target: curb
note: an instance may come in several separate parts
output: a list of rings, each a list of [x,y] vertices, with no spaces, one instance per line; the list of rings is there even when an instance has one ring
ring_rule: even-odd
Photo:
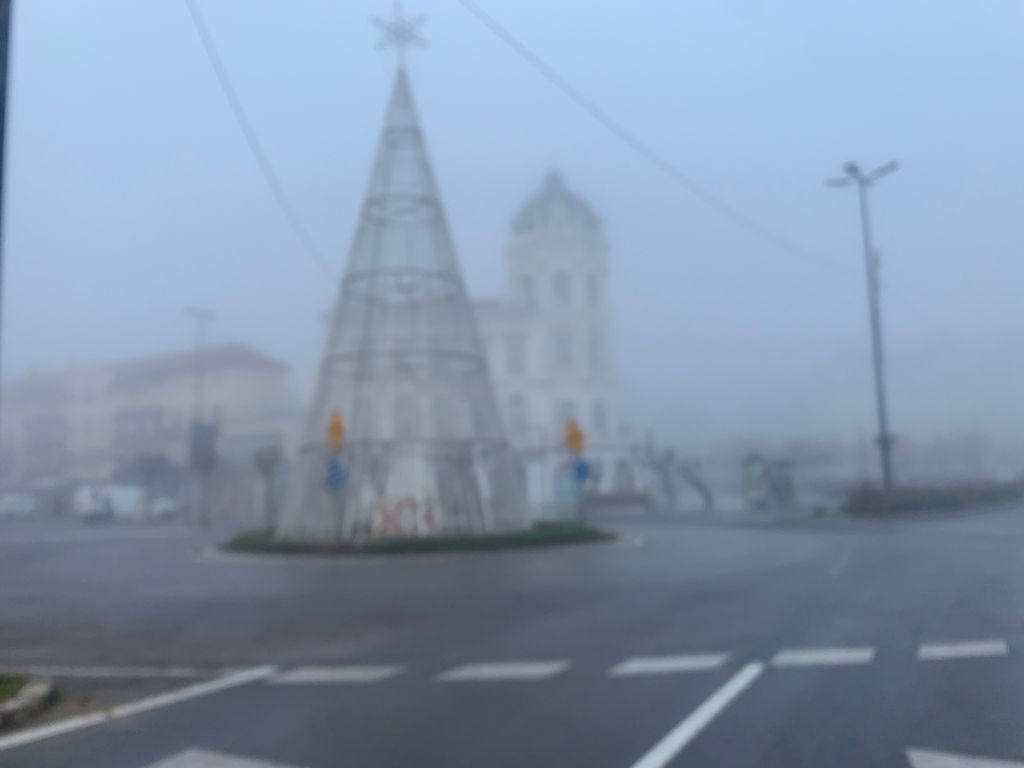
[[[40,679],[32,679],[24,685],[17,695],[0,703],[0,730],[21,725],[41,712],[54,698],[56,691],[51,681]]]

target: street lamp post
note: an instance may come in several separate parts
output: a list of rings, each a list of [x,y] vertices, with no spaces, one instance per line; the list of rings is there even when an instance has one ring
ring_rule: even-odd
[[[879,449],[883,487],[888,491],[893,485],[892,454],[893,437],[889,429],[885,377],[881,308],[879,292],[879,256],[873,245],[868,199],[868,191],[877,181],[898,169],[897,162],[890,162],[868,173],[863,173],[856,162],[848,162],[842,167],[846,176],[827,180],[826,184],[832,187],[848,187],[856,184],[858,192],[867,285],[873,361],[874,384],[878,426],[877,444]]]

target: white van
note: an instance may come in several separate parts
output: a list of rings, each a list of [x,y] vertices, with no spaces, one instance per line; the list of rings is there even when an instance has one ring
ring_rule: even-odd
[[[85,485],[75,489],[73,511],[77,518],[89,521],[118,520],[131,521],[144,521],[148,514],[145,491],[141,487],[126,485],[105,484],[101,485]]]

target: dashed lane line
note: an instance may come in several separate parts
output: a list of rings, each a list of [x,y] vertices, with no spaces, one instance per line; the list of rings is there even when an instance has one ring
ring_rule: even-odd
[[[771,660],[771,666],[777,668],[795,667],[848,666],[872,663],[876,650],[872,647],[826,647],[824,648],[800,648],[780,650]]]
[[[147,678],[182,679],[207,678],[210,683],[233,679],[235,674],[249,672],[253,667],[230,667],[210,668],[179,666],[29,665],[0,660],[0,672],[52,678],[140,679]],[[395,663],[295,667],[266,675],[271,684],[368,684],[386,681],[407,672],[408,665]],[[443,671],[433,679],[439,682],[510,680],[542,680],[556,676],[568,668],[572,662],[564,659],[536,661],[499,661],[470,663]],[[725,665],[732,656],[727,652],[696,653],[629,657],[607,669],[608,676],[616,678],[681,674],[716,670]],[[833,647],[798,647],[779,650],[768,663],[772,668],[835,667],[871,664],[875,660],[876,648],[868,646],[837,646]],[[1004,657],[1010,654],[1009,644],[1005,639],[991,638],[959,642],[933,642],[920,644],[915,655],[918,662]]]
[[[1007,656],[1009,652],[1008,645],[1005,640],[996,639],[951,643],[927,643],[919,646],[917,654],[918,661],[938,661]]]
[[[568,668],[570,662],[563,660],[544,661],[489,662],[468,664],[453,668],[441,673],[436,679],[440,682],[480,682],[503,681],[531,681],[548,679],[559,674]]]
[[[267,681],[272,684],[283,685],[326,684],[371,684],[390,679],[400,674],[405,668],[400,665],[363,665],[361,666],[318,666],[300,667],[276,674]]]
[[[764,664],[757,662],[747,664],[674,728],[637,761],[630,768],[662,768],[671,761],[706,727],[751,685],[755,682],[764,670]]]
[[[693,654],[658,656],[638,657],[629,658],[611,668],[608,674],[614,677],[641,676],[646,675],[662,675],[708,671],[718,669],[729,659],[729,653],[715,653],[713,654]]]

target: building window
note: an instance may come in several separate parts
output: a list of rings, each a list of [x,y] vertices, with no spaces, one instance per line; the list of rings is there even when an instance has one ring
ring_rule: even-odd
[[[605,433],[607,428],[607,418],[606,409],[604,403],[600,401],[595,401],[592,407],[592,422],[595,432],[601,434]]]
[[[526,429],[528,420],[527,416],[525,399],[521,393],[515,393],[509,396],[508,407],[508,417],[510,430],[515,434],[522,434]]]
[[[536,298],[534,281],[532,277],[528,276],[524,276],[520,278],[520,294],[522,302],[528,307],[532,308],[536,306]]]
[[[456,436],[458,432],[458,427],[455,421],[455,416],[450,399],[446,396],[442,394],[437,396],[434,401],[434,407],[433,411],[434,421],[434,437],[447,438]]]
[[[507,338],[506,345],[506,370],[509,375],[521,375],[525,373],[525,338],[521,335],[512,335]]]
[[[568,333],[555,333],[552,337],[552,363],[554,368],[560,370],[564,370],[572,367],[572,336]]]
[[[568,304],[570,300],[570,283],[568,274],[562,270],[554,274],[553,279],[553,291],[555,299],[562,304]]]
[[[375,437],[379,436],[383,425],[377,422],[378,417],[386,418],[387,408],[379,406],[375,409],[370,398],[364,395],[358,398],[351,409],[343,414],[347,424],[347,433],[350,438],[356,435],[364,436],[369,435]]]
[[[568,400],[561,400],[556,403],[555,412],[556,427],[559,431],[559,435],[569,421],[577,418],[575,402]]]
[[[596,331],[592,331],[589,340],[589,360],[591,370],[596,372],[602,370],[604,366],[603,344],[601,334]]]
[[[597,305],[600,301],[600,285],[598,276],[595,274],[589,274],[587,284],[588,292],[588,300],[591,305]]]
[[[409,395],[400,395],[395,402],[394,418],[395,434],[397,438],[415,438],[418,433],[418,417],[415,399]]]

